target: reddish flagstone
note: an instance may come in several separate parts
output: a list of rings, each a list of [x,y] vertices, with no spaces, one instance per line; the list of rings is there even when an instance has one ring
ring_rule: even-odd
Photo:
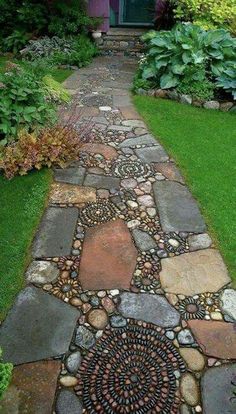
[[[14,368],[13,375],[10,387],[4,395],[3,399],[0,403],[0,410],[1,414],[14,414],[18,413],[37,414],[51,414],[57,385],[57,380],[60,370],[61,361],[42,361],[40,362],[30,363],[21,365]]]
[[[181,183],[184,184],[184,180],[179,171],[174,163],[170,163],[164,162],[162,163],[155,163],[154,166],[155,170],[163,175],[170,180],[176,181]]]
[[[137,252],[132,240],[130,233],[125,223],[120,218],[118,220],[97,226],[86,230],[85,238],[80,269],[80,279],[83,289],[93,290],[110,289],[118,288],[119,289],[129,289],[131,278],[136,266]]]
[[[101,154],[107,160],[111,160],[116,159],[118,155],[116,150],[112,147],[107,145],[96,143],[88,143],[83,145],[82,150],[88,153]]]
[[[204,354],[214,357],[218,358],[229,359],[236,359],[236,324],[232,323],[198,320],[188,320],[188,325],[201,348]]]

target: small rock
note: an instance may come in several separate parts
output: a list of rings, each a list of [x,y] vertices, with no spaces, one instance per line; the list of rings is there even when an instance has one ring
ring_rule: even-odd
[[[59,277],[59,270],[57,267],[57,265],[48,261],[33,261],[28,268],[26,273],[25,276],[28,283],[33,283],[41,285],[53,282]]]
[[[100,309],[93,309],[95,310],[91,310],[88,315],[88,323],[96,329],[101,330],[103,330],[106,326],[108,323],[108,319],[107,314],[104,310]]]
[[[125,327],[127,324],[127,323],[126,319],[119,315],[114,315],[110,317],[110,323],[112,327],[117,328]]]
[[[225,289],[221,295],[220,299],[222,304],[222,309],[223,313],[227,314],[228,316],[234,320],[236,320],[236,291],[232,289]]]
[[[68,371],[72,374],[76,374],[81,363],[81,355],[80,351],[77,351],[69,355],[67,359],[65,364]]]
[[[138,203],[146,207],[152,207],[154,206],[154,202],[153,198],[149,195],[142,195],[137,198]]]
[[[83,302],[78,298],[76,297],[74,297],[70,299],[71,306],[72,305],[77,307],[82,306]]]
[[[199,402],[199,387],[197,382],[194,376],[188,373],[187,373],[182,376],[180,384],[180,388],[181,394],[187,404],[193,407],[197,405]]]
[[[104,308],[109,314],[113,313],[115,309],[115,305],[113,301],[108,297],[106,297],[102,299],[102,304]]]
[[[204,108],[208,109],[217,110],[220,108],[220,105],[218,101],[207,101],[204,105],[203,104]]]
[[[65,376],[61,377],[59,381],[61,385],[63,385],[65,387],[73,387],[77,385],[78,381],[78,379],[76,377],[67,375],[68,376]]]
[[[80,347],[87,349],[91,348],[95,343],[95,339],[94,336],[90,330],[83,326],[79,326],[77,329],[76,333],[75,344]]]
[[[178,336],[178,340],[181,345],[190,345],[194,343],[195,342],[193,337],[189,329],[183,329],[183,330],[179,332]]]
[[[192,97],[189,95],[182,94],[184,95],[180,95],[180,102],[182,103],[191,105],[192,103]]]
[[[154,218],[156,216],[157,212],[155,208],[147,208],[147,213],[149,217]]]
[[[189,369],[193,371],[200,371],[204,369],[205,365],[205,360],[203,356],[197,349],[189,348],[179,348],[179,351],[181,355],[185,361]]]
[[[56,414],[68,414],[68,406],[70,414],[82,414],[83,408],[81,403],[79,399],[74,392],[64,389],[62,389],[59,393],[59,394],[56,401],[56,405],[55,410],[56,408]]]
[[[137,181],[135,179],[131,178],[126,178],[128,179],[124,179],[121,181],[121,185],[123,188],[130,189],[134,189],[137,185]]]
[[[134,229],[138,227],[140,225],[140,221],[136,219],[135,220],[131,220],[127,223],[127,227],[130,229]]]
[[[192,414],[192,409],[188,406],[186,404],[182,404],[180,407],[180,414]]]
[[[155,240],[147,233],[138,229],[134,229],[132,233],[133,235],[134,240],[139,250],[144,251],[155,249],[157,245],[156,244]]]
[[[140,190],[144,192],[145,193],[150,194],[150,193],[152,189],[152,183],[151,185],[150,181],[146,181],[146,182],[140,184],[140,187],[139,185]]]
[[[219,312],[214,311],[216,312],[211,312],[211,313],[210,315],[212,320],[220,321],[223,320],[223,317],[221,313]]]
[[[202,233],[204,234],[191,235],[189,236],[188,241],[189,245],[189,249],[190,251],[194,251],[202,249],[205,249],[210,247],[212,243],[212,241],[210,237],[207,233]]]

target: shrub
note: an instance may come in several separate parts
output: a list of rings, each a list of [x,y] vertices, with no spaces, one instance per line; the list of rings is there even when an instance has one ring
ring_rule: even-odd
[[[230,36],[229,32],[222,29],[207,31],[191,24],[180,24],[170,31],[152,32],[144,37],[147,44],[147,50],[146,59],[141,63],[140,68],[142,74],[142,78],[151,81],[155,80],[157,86],[166,89],[177,87],[188,73],[189,67],[193,67],[196,74],[204,65],[206,77],[215,81],[228,70],[235,67],[236,61],[236,39]],[[230,89],[231,94],[234,91]]]
[[[84,142],[88,139],[90,129],[79,132],[71,126],[70,120],[67,125],[57,125],[51,128],[44,129],[37,133],[29,133],[25,131],[20,132],[18,141],[8,145],[2,149],[1,158],[2,158],[1,167],[4,171],[6,177],[9,179],[17,175],[24,175],[33,168],[40,169],[45,166],[50,167],[53,165],[57,165],[63,168],[70,162],[78,159],[80,149]]]
[[[194,67],[189,66],[189,67],[185,72],[185,74],[183,78],[180,82],[177,88],[177,91],[182,94],[191,95],[195,99],[205,100],[209,100],[213,99],[215,86],[211,81],[207,79],[206,73],[204,65],[199,66],[198,70]]]
[[[236,17],[236,4],[235,0],[172,0],[175,6],[175,11],[174,9],[175,16],[178,20],[187,21],[191,21],[195,24],[200,26],[205,29],[211,29],[223,27],[228,28],[233,30],[233,25],[235,21]]]
[[[57,103],[67,103],[71,100],[71,96],[69,93],[60,83],[53,79],[52,75],[47,75],[42,78],[43,83],[51,101]]]
[[[15,54],[25,46],[29,40],[30,36],[23,31],[21,30],[14,30],[9,36],[4,39],[4,42],[2,42],[2,51],[5,52],[11,52],[15,53]]]
[[[75,65],[79,67],[83,66],[87,64],[91,61],[92,57],[97,54],[97,49],[94,43],[87,37],[83,35],[72,37],[66,39],[62,39],[56,36],[52,37],[53,38],[46,37],[33,41],[32,39],[22,52],[23,57],[32,61],[44,58],[44,63],[47,63],[49,65]]]
[[[5,363],[1,362],[1,358],[2,352],[0,348],[0,400],[2,397],[4,392],[8,387],[10,383],[12,374],[13,366],[13,365],[9,363]]]
[[[4,145],[8,142],[17,139],[18,132],[23,128],[29,131],[44,125],[55,120],[55,109],[53,105],[46,100],[46,93],[43,83],[32,73],[28,72],[16,65],[13,65],[13,68],[8,69],[6,73],[0,74],[0,144]]]

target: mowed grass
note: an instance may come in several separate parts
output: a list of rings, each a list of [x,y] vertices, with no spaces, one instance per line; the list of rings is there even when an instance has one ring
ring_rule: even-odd
[[[193,107],[166,100],[157,99],[149,97],[135,96],[134,101],[139,112],[143,117],[152,132],[175,160],[185,178],[187,183],[193,194],[198,201],[202,212],[209,227],[210,233],[223,256],[232,278],[236,287],[236,113],[232,114],[198,108]]]
[[[9,181],[0,174],[0,276],[0,321],[4,318],[8,310],[11,306],[15,297],[19,291],[24,285],[24,274],[26,267],[30,261],[30,247],[35,233],[43,213],[52,179],[52,174],[50,170],[45,169],[31,172],[26,176],[22,177],[17,177]],[[65,69],[52,68],[50,74],[59,82],[63,82],[73,71]],[[11,59],[4,57],[0,57],[0,72],[5,69],[6,61]]]

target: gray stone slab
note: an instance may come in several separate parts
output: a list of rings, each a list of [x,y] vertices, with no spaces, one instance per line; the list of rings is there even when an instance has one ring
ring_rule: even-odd
[[[143,161],[148,163],[161,162],[167,161],[169,158],[167,154],[164,149],[159,145],[154,146],[156,147],[149,147],[137,149],[135,151],[136,155]]]
[[[106,176],[91,174],[87,174],[85,179],[84,184],[85,186],[100,189],[117,190],[118,192],[120,184],[120,180],[119,179],[114,177]]]
[[[82,414],[83,410],[82,404],[76,394],[72,391],[66,389],[62,389],[59,393],[56,402],[56,406],[55,408],[56,414]]]
[[[157,142],[153,136],[149,134],[147,134],[133,138],[130,138],[125,140],[120,144],[120,148],[129,147],[135,147],[138,145],[148,145],[153,144],[157,145]]]
[[[118,125],[111,125],[108,127],[108,131],[114,131],[129,132],[132,130],[132,127],[128,126]]]
[[[159,181],[153,184],[153,189],[156,203],[158,208],[163,231],[175,231],[204,232],[206,228],[203,218],[196,202],[187,188],[179,183],[171,181]]]
[[[132,104],[131,99],[129,95],[129,94],[125,95],[114,95],[113,98],[113,105],[116,107],[122,107],[127,106]]]
[[[54,170],[54,177],[55,181],[72,184],[78,185],[82,185],[83,183],[84,178],[85,174],[85,168],[81,167],[77,168],[57,169]]]
[[[41,285],[52,282],[55,282],[58,277],[59,277],[60,271],[57,266],[56,263],[54,263],[47,261],[33,261],[28,268],[25,275],[26,281],[29,283],[35,283],[33,284]]]
[[[127,318],[132,318],[152,323],[162,327],[174,327],[179,324],[180,316],[179,314],[173,306],[171,306],[164,296],[147,294],[143,293],[139,294],[126,292],[120,295],[121,301],[118,307],[118,309],[123,316]]]
[[[79,311],[60,300],[37,288],[33,287],[26,287],[18,296],[12,308],[8,314],[0,329],[0,346],[4,351],[4,359],[11,362],[15,365],[36,361],[61,355],[67,351],[71,341],[76,322],[80,315]]]
[[[227,364],[217,367],[211,368],[204,373],[201,384],[202,391],[203,409],[204,414],[236,414],[236,397],[235,393],[236,389],[236,364]]]
[[[157,246],[156,241],[147,233],[143,231],[138,229],[134,229],[132,232],[135,243],[139,250],[144,251],[150,250],[151,249],[155,249]]]
[[[49,207],[45,212],[38,231],[36,235],[35,239],[33,243],[32,255],[36,258],[43,257],[50,257],[63,256],[70,255],[72,246],[73,238],[77,222],[78,216],[78,208],[65,208]]]

